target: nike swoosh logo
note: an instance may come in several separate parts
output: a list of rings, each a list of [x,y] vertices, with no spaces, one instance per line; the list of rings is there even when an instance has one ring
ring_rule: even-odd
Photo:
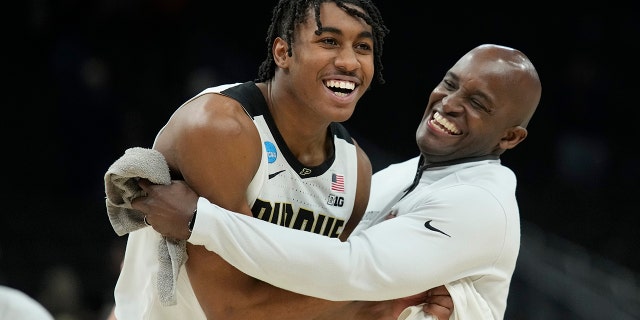
[[[424,225],[427,229],[438,232],[449,237],[450,237],[449,235],[438,229],[430,225],[433,220],[428,220]]]
[[[272,173],[268,175],[268,179],[272,179],[273,178],[279,174],[285,171],[286,170],[282,170],[274,173]]]

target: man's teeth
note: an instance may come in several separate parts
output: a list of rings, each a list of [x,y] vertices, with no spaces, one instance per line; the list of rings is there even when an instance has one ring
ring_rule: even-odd
[[[341,97],[345,97],[349,95],[354,90],[355,86],[356,86],[354,82],[337,80],[328,80],[325,82],[325,86],[333,91],[335,96]]]
[[[326,86],[332,88],[337,88],[350,90],[354,90],[355,86],[355,83],[349,81],[333,80],[329,80],[327,81],[326,82]]]
[[[460,130],[452,123],[450,122],[437,112],[435,112],[433,116],[433,118],[432,123],[433,123],[444,129],[446,129],[449,133],[454,134],[460,134]]]

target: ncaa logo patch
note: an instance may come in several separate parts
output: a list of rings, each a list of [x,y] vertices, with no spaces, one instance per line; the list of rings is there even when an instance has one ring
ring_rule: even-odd
[[[277,157],[277,151],[275,146],[272,142],[268,141],[264,142],[264,143],[268,160],[268,163],[272,163],[276,161]]]

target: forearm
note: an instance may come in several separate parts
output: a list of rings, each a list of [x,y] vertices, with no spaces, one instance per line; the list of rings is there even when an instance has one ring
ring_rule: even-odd
[[[236,269],[214,253],[207,250],[203,247],[188,244],[189,259],[187,263],[187,269],[192,286],[200,304],[208,319],[243,319],[263,319],[268,320],[277,315],[280,320],[289,319],[293,320],[304,319],[313,319],[317,317],[321,319],[332,319],[326,314],[340,314],[339,309],[348,303],[324,300],[298,294],[278,288],[259,280],[250,277]]]
[[[313,319],[314,320],[396,320],[397,316],[391,307],[389,301],[376,302],[366,301],[354,301],[345,304],[342,306]]]
[[[257,319],[272,320],[276,314],[279,320],[297,320],[301,319],[318,320],[396,320],[398,316],[409,304],[398,300],[376,301],[331,301],[300,295],[271,286],[264,283],[268,298],[255,304],[236,309],[229,313],[225,313],[225,319],[234,320]],[[412,305],[421,303],[423,301],[413,301]]]
[[[307,296],[301,295],[272,286],[266,283],[257,280],[254,287],[245,298],[250,298],[250,303],[244,305],[236,308],[227,308],[223,319],[230,320],[244,320],[248,319],[259,320],[270,320],[276,318],[279,320],[292,320],[307,319],[322,320],[355,319],[345,313],[350,302],[339,302],[319,299]]]
[[[403,234],[404,228],[395,224],[388,224],[391,228],[344,242],[310,233],[286,228],[226,211],[201,199],[198,205],[198,217],[190,242],[204,245],[210,250],[216,252],[237,268],[251,276],[263,280],[290,291],[323,299],[338,301],[349,301],[356,300],[379,301],[412,295],[444,282],[434,277],[425,278],[428,269],[414,268],[412,264],[403,263],[406,259],[406,248],[420,244],[427,244],[423,255],[412,256],[413,261],[419,261],[418,265],[430,266],[433,271],[440,265],[433,265],[429,252],[433,252],[433,246],[441,245],[442,242],[426,240],[409,236],[403,242],[386,240],[389,234]],[[444,271],[452,266],[444,265]]]

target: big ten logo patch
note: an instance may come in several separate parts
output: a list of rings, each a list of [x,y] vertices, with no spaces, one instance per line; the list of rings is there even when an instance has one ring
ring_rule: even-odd
[[[328,198],[327,204],[338,207],[342,207],[344,204],[344,197],[338,196],[331,194],[330,194]]]

